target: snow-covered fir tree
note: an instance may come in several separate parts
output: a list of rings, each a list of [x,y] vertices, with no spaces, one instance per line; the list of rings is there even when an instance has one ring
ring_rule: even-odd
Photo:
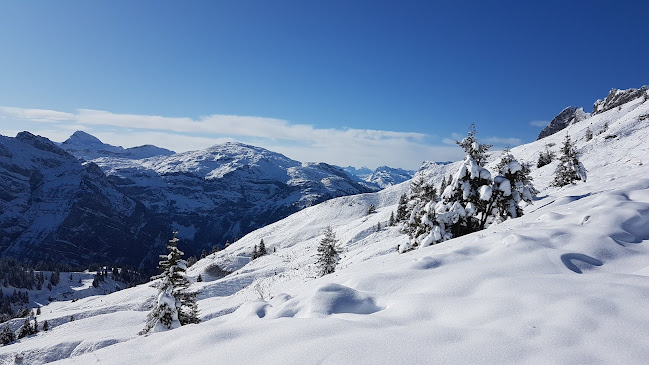
[[[554,152],[550,151],[550,147],[547,143],[545,146],[545,151],[540,151],[539,156],[537,163],[537,168],[540,168],[551,163],[554,160],[555,156]]]
[[[317,258],[317,264],[320,277],[334,272],[337,264],[340,259],[340,250],[337,246],[337,240],[334,231],[329,225],[325,230],[324,237],[321,241],[317,250],[318,251]]]
[[[259,257],[263,256],[267,254],[267,250],[263,239],[261,239],[259,244],[258,255]]]
[[[432,182],[426,181],[422,173],[420,174],[411,181],[409,199],[407,206],[407,218],[402,227],[402,231],[408,234],[410,241],[408,245],[399,247],[401,253],[418,246],[422,237],[426,236],[430,231],[431,227],[427,222],[431,219],[430,202],[437,202],[437,192]]]
[[[491,216],[494,221],[503,221],[509,218],[516,218],[523,215],[523,210],[521,206],[522,201],[528,204],[532,204],[534,197],[538,192],[532,184],[529,166],[522,164],[516,160],[509,149],[505,149],[502,154],[496,168],[499,175],[494,178],[492,189]]]
[[[492,145],[480,144],[475,137],[476,132],[475,125],[472,124],[466,137],[461,141],[455,142],[464,149],[466,156],[462,164],[454,176],[452,181],[447,187],[442,196],[442,203],[436,210],[438,216],[438,221],[444,229],[456,237],[479,230],[483,228],[491,196],[491,189],[492,181],[491,174],[484,166],[488,157],[487,152]]]
[[[253,248],[253,250],[251,256],[251,261],[257,259],[259,256],[258,248],[256,244],[255,244]]]
[[[177,248],[177,244],[180,240],[176,237],[178,232],[174,231],[174,235],[167,245],[169,252],[167,255],[160,255],[159,268],[163,271],[159,275],[152,277],[152,280],[161,279],[156,305],[147,317],[147,322],[145,327],[141,334],[162,331],[179,327],[186,324],[199,322],[196,300],[197,292],[188,291],[189,283],[185,276],[187,265],[185,261],[180,258],[185,254]]]
[[[563,145],[560,150],[561,155],[559,159],[560,162],[555,171],[555,176],[551,185],[557,187],[561,187],[575,183],[577,181],[586,181],[586,170],[583,165],[579,160],[575,145],[571,140],[569,135],[566,134]]]
[[[400,196],[400,197],[397,209],[396,220],[396,222],[401,222],[405,221],[407,217],[408,211],[407,207],[408,201],[407,195],[405,193]]]
[[[372,214],[376,213],[376,208],[374,204],[370,204],[370,205],[367,211],[367,214]]]
[[[8,325],[5,325],[0,333],[0,342],[4,345],[10,344],[16,340],[16,337],[13,331],[12,332]]]

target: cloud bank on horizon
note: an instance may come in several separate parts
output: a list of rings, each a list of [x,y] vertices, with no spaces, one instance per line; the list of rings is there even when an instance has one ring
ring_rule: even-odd
[[[113,113],[108,111],[88,109],[79,109],[72,113],[53,110],[23,108],[0,106],[0,134],[12,136],[21,131],[26,130],[58,142],[65,141],[75,130],[82,130],[97,137],[105,143],[130,147],[146,144],[151,144],[181,152],[206,148],[223,142],[236,141],[256,145],[283,154],[298,161],[311,162],[325,162],[342,166],[365,166],[373,168],[383,165],[412,169],[417,169],[423,161],[454,161],[463,158],[463,153],[453,141],[463,138],[461,134],[453,133],[450,138],[441,138],[432,134],[383,130],[318,128],[312,125],[292,123],[286,120],[254,116],[220,115],[216,114],[197,118]],[[514,146],[522,143],[519,138],[485,137],[483,141],[498,146]]]

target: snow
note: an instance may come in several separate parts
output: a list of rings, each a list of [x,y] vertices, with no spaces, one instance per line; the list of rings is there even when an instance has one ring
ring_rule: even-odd
[[[638,99],[566,127],[582,155],[580,159],[589,172],[589,180],[558,189],[548,187],[556,164],[531,169],[535,185],[540,191],[539,198],[525,209],[525,215],[475,233],[402,254],[395,249],[408,238],[395,227],[385,227],[408,183],[395,185],[380,192],[333,199],[301,211],[243,237],[228,248],[199,261],[187,271],[192,281],[201,273],[205,281],[191,285],[202,292],[198,302],[203,322],[143,337],[135,335],[143,328],[147,309],[157,292],[147,284],[104,296],[50,304],[43,308],[49,319],[58,323],[52,330],[0,348],[0,362],[11,362],[18,356],[34,364],[60,359],[59,364],[129,364],[192,363],[346,364],[451,363],[518,364],[557,363],[616,364],[643,364],[649,357],[649,339],[645,334],[649,323],[649,167],[646,161],[649,128],[638,116],[649,113],[649,104]],[[315,252],[325,227],[331,225],[344,251],[336,272],[316,279]],[[547,143],[555,143],[556,150],[564,137],[564,132],[512,149],[512,154],[521,162],[534,162]],[[263,238],[270,254],[250,262],[251,248]],[[597,130],[607,123],[608,130],[587,142],[583,137],[586,127]],[[213,265],[232,272],[224,277],[207,275]],[[450,209],[455,214],[463,214],[464,208],[458,204]],[[370,203],[378,209],[376,214],[366,215]],[[80,318],[72,322],[62,322],[73,313]],[[440,171],[435,178],[448,176],[448,171]],[[384,228],[376,231],[379,221]]]
[[[486,185],[482,185],[479,189],[479,192],[478,190],[480,200],[489,201],[491,198],[492,193],[492,189],[490,186]],[[505,195],[509,195],[511,194],[507,194]]]

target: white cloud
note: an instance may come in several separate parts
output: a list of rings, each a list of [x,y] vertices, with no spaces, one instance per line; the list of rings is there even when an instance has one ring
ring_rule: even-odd
[[[27,120],[37,122],[56,122],[70,120],[74,119],[75,115],[70,113],[61,112],[52,110],[38,109],[30,109],[11,107],[6,107],[0,106],[0,115],[4,115],[6,117]]]
[[[537,120],[535,121],[530,121],[529,124],[534,127],[543,128],[549,125],[550,122],[548,121]]]
[[[522,140],[518,138],[514,138],[492,137],[488,137],[481,140],[485,143],[496,145],[507,145],[513,147],[520,145],[522,142]]]
[[[128,147],[146,144],[153,144],[180,152],[205,148],[223,142],[237,140],[279,152],[299,161],[326,162],[331,164],[375,167],[382,165],[415,169],[425,160],[441,161],[462,159],[462,152],[453,141],[452,146],[434,146],[427,143],[434,137],[421,133],[347,128],[343,129],[319,128],[305,124],[294,124],[284,120],[251,116],[213,115],[196,118],[173,118],[151,115],[119,114],[99,110],[79,109],[74,114],[47,110],[0,107],[0,131],[15,131],[17,122],[23,130],[42,135],[56,141],[64,141],[74,130],[83,130],[94,135],[106,143]],[[44,129],[34,122],[51,121]]]

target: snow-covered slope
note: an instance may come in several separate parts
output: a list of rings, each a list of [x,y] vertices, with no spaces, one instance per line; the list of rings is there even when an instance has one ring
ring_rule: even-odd
[[[565,128],[582,154],[581,160],[588,170],[588,181],[560,189],[548,188],[554,165],[531,169],[540,198],[525,209],[525,216],[462,237],[399,255],[395,247],[407,239],[396,227],[384,227],[407,183],[396,185],[380,192],[333,199],[301,211],[243,237],[228,248],[207,257],[189,268],[190,279],[201,275],[205,281],[192,285],[201,292],[199,302],[203,323],[143,337],[135,335],[143,327],[147,306],[157,292],[147,284],[104,296],[51,304],[43,309],[49,320],[60,322],[51,330],[0,349],[0,358],[10,363],[17,357],[35,364],[60,358],[62,364],[124,364],[195,363],[345,364],[448,363],[535,364],[539,363],[642,364],[649,358],[649,340],[646,335],[649,313],[649,165],[641,162],[647,152],[649,102],[637,98],[621,106],[595,115]],[[336,273],[315,279],[315,249],[326,226],[332,226],[345,252]],[[548,143],[561,144],[562,132],[511,150],[518,159],[533,162]],[[447,169],[434,165],[419,172],[437,182],[449,174]],[[250,262],[251,249],[263,238],[270,254]],[[582,137],[589,126],[596,136],[589,141]],[[377,213],[367,215],[369,204],[377,206]],[[63,324],[71,314],[80,319]]]
[[[395,185],[411,179],[415,172],[413,171],[396,168],[392,168],[387,166],[381,166],[373,171],[365,167],[359,169],[349,166],[344,168],[344,169],[350,176],[358,178],[362,182],[368,183],[370,187],[376,187],[381,189]]]

